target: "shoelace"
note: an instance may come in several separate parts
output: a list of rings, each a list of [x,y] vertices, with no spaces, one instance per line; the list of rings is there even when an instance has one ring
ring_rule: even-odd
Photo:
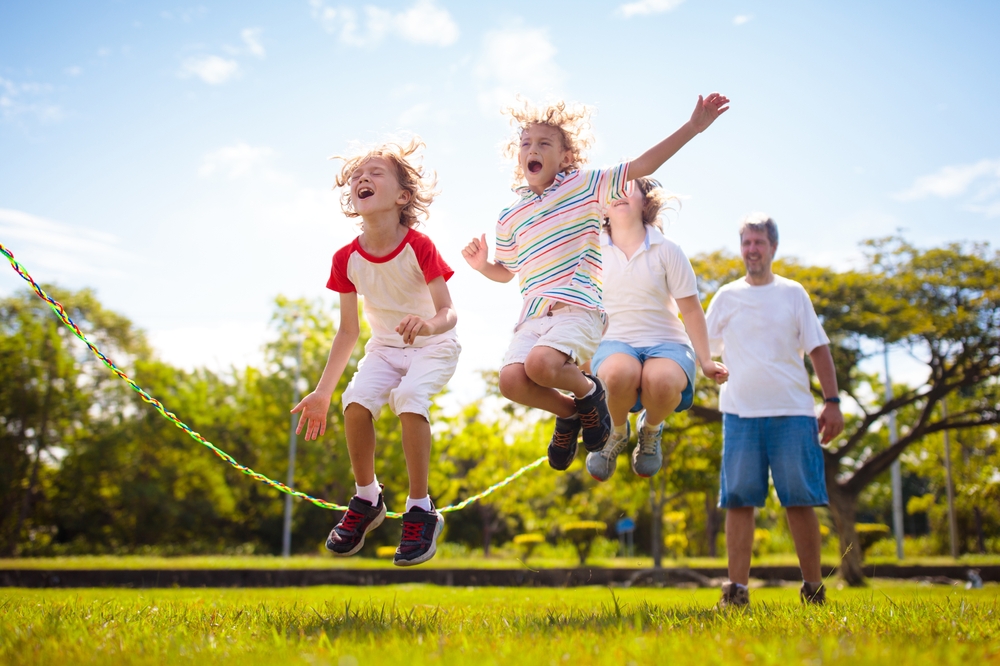
[[[638,439],[640,452],[645,455],[651,455],[655,454],[655,437],[651,436],[645,436],[645,428],[641,428]]]
[[[613,434],[608,444],[600,453],[604,458],[610,460],[616,458],[628,443],[628,437],[624,437],[618,440]]]
[[[350,509],[349,508],[341,522],[340,527],[348,532],[353,532],[363,519],[363,515]]]
[[[586,412],[579,412],[579,417],[584,428],[591,429],[600,427],[600,420],[597,408],[593,408]]]
[[[421,540],[424,523],[413,521],[403,521],[403,528],[402,541],[416,541]]]
[[[552,444],[557,447],[562,448],[568,448],[571,446],[575,433],[556,430],[552,439]]]

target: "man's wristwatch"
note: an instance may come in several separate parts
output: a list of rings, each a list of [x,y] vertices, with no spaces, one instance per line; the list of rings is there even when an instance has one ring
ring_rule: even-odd
[[[829,397],[824,399],[824,403],[840,404],[842,400],[838,397]]]

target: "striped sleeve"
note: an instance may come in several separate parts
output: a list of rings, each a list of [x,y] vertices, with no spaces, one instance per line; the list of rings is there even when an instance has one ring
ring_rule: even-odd
[[[509,219],[501,219],[496,228],[495,257],[495,261],[511,272],[515,273],[518,272],[518,249],[516,235],[514,231],[514,226]]]
[[[606,204],[610,201],[626,197],[627,196],[626,187],[629,163],[625,162],[613,167],[599,171],[598,189],[597,193],[601,204]]]

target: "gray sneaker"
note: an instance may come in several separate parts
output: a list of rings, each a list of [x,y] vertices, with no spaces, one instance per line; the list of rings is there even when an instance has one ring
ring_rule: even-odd
[[[603,482],[607,480],[614,474],[618,456],[627,445],[630,437],[630,425],[626,421],[626,430],[624,436],[620,437],[613,431],[609,439],[602,449],[588,454],[586,460],[586,466],[588,471],[595,480]]]
[[[662,466],[663,456],[661,448],[662,422],[654,436],[648,435],[644,428],[645,424],[646,413],[643,409],[637,420],[638,444],[632,453],[632,468],[639,477],[647,478],[656,474]]]
[[[741,609],[746,608],[749,604],[749,592],[747,588],[738,585],[732,582],[727,582],[722,585],[722,592],[720,600],[717,605],[718,610],[722,610],[730,608],[737,608]]]

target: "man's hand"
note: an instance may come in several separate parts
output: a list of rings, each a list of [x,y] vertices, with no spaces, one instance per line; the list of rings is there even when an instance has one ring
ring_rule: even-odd
[[[818,418],[818,424],[821,435],[821,444],[827,444],[840,434],[844,429],[844,418],[838,404],[826,402]]]
[[[729,99],[721,94],[713,92],[704,98],[699,95],[698,101],[695,109],[691,116],[690,121],[695,130],[700,133],[706,129],[723,113],[728,110]]]
[[[298,436],[305,429],[305,437],[307,441],[314,440],[325,433],[328,411],[330,404],[330,396],[323,396],[314,391],[307,395],[290,412],[301,414],[295,431]]]
[[[719,362],[713,361],[709,361],[700,365],[705,376],[720,385],[725,383],[728,379],[729,373],[725,365]]]
[[[431,328],[427,321],[416,315],[408,315],[401,320],[400,324],[396,327],[395,331],[403,337],[403,341],[407,344],[412,344],[415,338],[418,336],[431,334]]]
[[[484,271],[488,262],[488,248],[485,233],[479,239],[473,238],[471,242],[462,250],[462,255],[470,266],[474,269],[480,272]]]

